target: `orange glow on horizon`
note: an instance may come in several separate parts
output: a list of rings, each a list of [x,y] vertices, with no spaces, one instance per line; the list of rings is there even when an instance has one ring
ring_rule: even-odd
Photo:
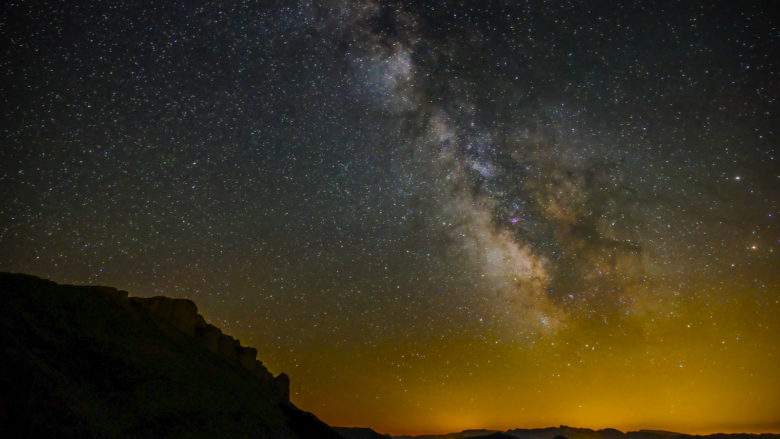
[[[706,293],[697,295],[702,303],[677,301],[668,305],[680,314],[675,318],[664,317],[662,309],[634,318],[617,319],[614,325],[593,317],[572,321],[564,331],[524,342],[506,343],[495,333],[493,342],[469,339],[387,340],[381,345],[346,350],[322,348],[299,360],[298,370],[292,370],[294,402],[332,425],[368,427],[389,434],[439,434],[470,429],[490,429],[539,428],[563,425],[591,429],[614,428],[624,431],[650,429],[695,434],[722,432],[779,432],[777,413],[780,376],[777,369],[778,343],[771,335],[779,332],[775,313],[778,303],[763,307],[710,302],[707,314],[693,312],[708,300]],[[397,362],[384,363],[376,358],[398,358]],[[746,317],[755,315],[757,324]]]

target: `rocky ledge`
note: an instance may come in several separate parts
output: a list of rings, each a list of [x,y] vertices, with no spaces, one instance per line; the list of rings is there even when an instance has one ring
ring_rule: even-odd
[[[184,333],[199,340],[205,348],[221,357],[233,365],[242,367],[249,371],[261,380],[272,382],[282,398],[289,401],[290,389],[290,379],[284,372],[274,377],[257,358],[258,351],[254,348],[241,346],[240,342],[236,339],[223,333],[219,328],[206,322],[203,316],[199,314],[195,303],[191,300],[174,298],[163,296],[157,296],[148,298],[132,297],[128,299],[147,309],[155,318],[160,319],[174,326]],[[127,292],[108,287],[96,287],[109,294],[127,298]]]

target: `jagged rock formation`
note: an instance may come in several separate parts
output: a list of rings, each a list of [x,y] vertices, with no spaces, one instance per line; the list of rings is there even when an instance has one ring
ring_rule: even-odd
[[[152,315],[169,323],[183,332],[200,341],[206,349],[220,356],[233,365],[243,367],[261,380],[273,383],[279,394],[284,399],[289,401],[290,386],[289,377],[283,373],[275,377],[264,367],[261,361],[257,360],[257,349],[250,347],[242,347],[239,341],[228,335],[222,333],[220,329],[206,322],[204,318],[198,313],[196,304],[190,300],[158,296],[149,298],[135,297],[128,299],[148,309]],[[118,290],[116,294],[126,297],[128,293]],[[110,287],[99,287],[105,291],[116,290]]]
[[[284,373],[274,377],[257,358],[257,349],[241,346],[239,342],[205,321],[192,301],[165,297],[137,298],[115,288],[60,285],[28,275],[0,273],[0,353],[0,422],[5,437],[56,438],[185,438],[342,438],[312,414],[301,411],[289,402],[289,378]]]

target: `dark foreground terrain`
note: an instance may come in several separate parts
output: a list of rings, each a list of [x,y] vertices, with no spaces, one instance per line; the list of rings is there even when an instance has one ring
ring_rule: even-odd
[[[1,437],[22,438],[252,438],[392,439],[367,428],[331,428],[309,413],[299,410],[289,400],[289,380],[284,373],[275,377],[256,359],[257,351],[240,343],[205,321],[192,301],[165,297],[139,298],[110,287],[61,285],[29,275],[0,273],[0,414]],[[777,434],[693,436],[659,431],[622,432],[615,430],[595,430],[559,427],[555,428],[510,431],[472,430],[445,435],[415,437],[421,439],[779,439]]]
[[[203,438],[340,438],[338,434],[311,414],[301,411],[289,402],[289,381],[286,375],[272,376],[256,358],[257,350],[245,347],[204,321],[191,301],[164,297],[136,298],[114,288],[60,285],[28,275],[0,273],[0,346],[2,353],[0,364],[0,422],[4,437],[57,438],[119,437],[126,438],[174,437]]]

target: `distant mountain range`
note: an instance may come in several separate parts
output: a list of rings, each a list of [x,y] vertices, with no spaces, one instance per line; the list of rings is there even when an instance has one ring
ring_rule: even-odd
[[[370,429],[364,428],[341,428],[337,427],[334,429],[348,439],[485,439],[780,439],[780,434],[718,434],[699,436],[665,431],[651,430],[641,430],[624,433],[618,430],[612,429],[594,430],[561,426],[541,429],[515,429],[506,431],[488,430],[468,430],[456,433],[438,435],[396,436],[382,435]]]
[[[60,285],[31,275],[0,273],[0,408],[0,425],[3,437],[20,438],[260,438],[287,439],[391,439],[368,428],[331,428],[313,415],[299,409],[289,401],[289,378],[283,373],[274,377],[256,357],[257,351],[240,343],[203,319],[193,301],[164,297],[138,298],[111,287]],[[592,430],[561,427],[548,429],[499,431],[475,430],[436,436],[418,436],[414,439],[516,438],[528,439],[685,439],[693,436],[657,431],[622,432],[615,430]],[[780,435],[711,435],[710,439],[780,439]]]

